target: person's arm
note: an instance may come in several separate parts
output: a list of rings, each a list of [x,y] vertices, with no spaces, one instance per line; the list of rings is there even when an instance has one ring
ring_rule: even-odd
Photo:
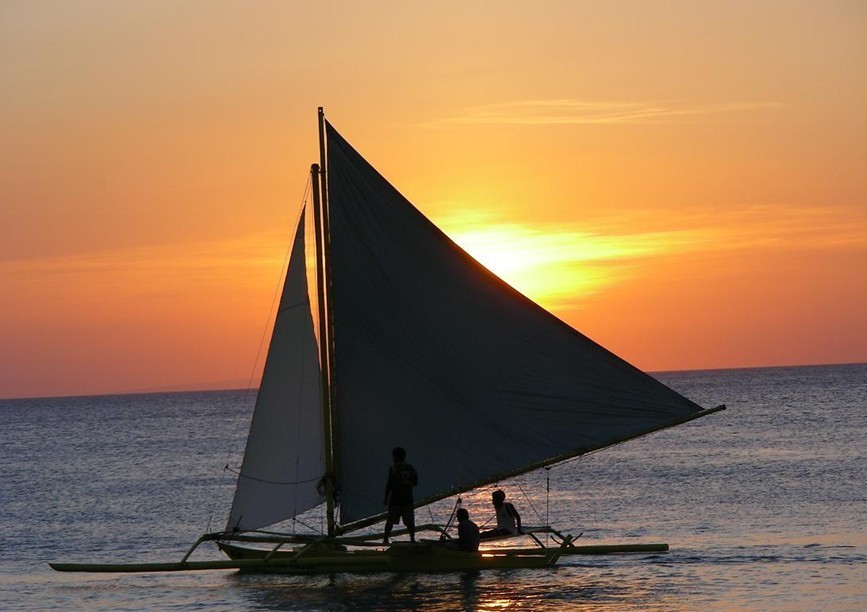
[[[458,549],[462,551],[466,550],[467,535],[466,530],[464,523],[459,523],[458,528],[458,539],[457,546],[458,544]]]
[[[388,472],[388,476],[386,484],[383,505],[389,505],[389,499],[393,484],[393,471],[391,467],[390,467]]]
[[[522,530],[521,516],[513,505],[509,502],[509,508],[516,520],[516,527],[519,534]]]
[[[417,486],[418,484],[418,479],[417,472],[413,466],[412,473],[412,486]]]

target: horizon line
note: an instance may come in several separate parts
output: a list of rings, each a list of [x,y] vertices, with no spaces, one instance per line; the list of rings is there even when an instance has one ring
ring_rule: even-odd
[[[60,395],[28,396],[0,397],[0,401],[54,400],[61,399],[135,396],[142,395],[235,392],[258,392],[258,386],[218,387],[211,386],[223,383],[215,382],[185,385],[180,385],[176,388],[162,387],[155,387],[149,390],[129,390],[77,395],[64,394]],[[791,368],[804,368],[867,365],[867,361],[848,362],[810,363],[775,365],[749,366],[735,366],[715,368],[701,368],[662,370],[641,370],[648,375],[663,374],[706,372],[716,372],[742,370],[757,370]]]

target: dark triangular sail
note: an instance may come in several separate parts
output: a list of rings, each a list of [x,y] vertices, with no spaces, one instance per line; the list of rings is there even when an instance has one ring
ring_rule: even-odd
[[[420,474],[415,499],[436,499],[553,461],[564,459],[688,419],[703,409],[582,335],[511,288],[470,257],[408,202],[332,128],[327,124],[328,166],[336,400],[335,411],[341,522],[345,526],[381,513],[383,487],[392,446],[403,446]]]

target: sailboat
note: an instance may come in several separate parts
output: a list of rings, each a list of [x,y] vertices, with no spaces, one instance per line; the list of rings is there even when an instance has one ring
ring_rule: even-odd
[[[50,564],[60,571],[162,571],[230,568],[303,574],[343,572],[461,570],[551,566],[564,553],[625,551],[629,547],[576,547],[572,537],[547,526],[524,529],[532,547],[495,546],[473,554],[448,547],[449,530],[441,525],[419,525],[418,531],[432,530],[436,539],[383,546],[383,534],[362,531],[386,519],[382,493],[392,447],[405,447],[419,472],[415,506],[423,506],[725,409],[725,405],[705,409],[598,345],[508,285],[465,252],[406,199],[336,131],[319,108],[319,163],[311,165],[312,210],[301,211],[243,460],[226,528],[200,537],[179,562],[131,564]],[[319,507],[324,509],[324,529],[318,534],[279,533],[265,529]],[[189,561],[192,552],[203,542],[214,540],[229,560]]]

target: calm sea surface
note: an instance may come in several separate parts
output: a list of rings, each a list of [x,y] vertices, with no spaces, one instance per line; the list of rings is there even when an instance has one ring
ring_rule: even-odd
[[[52,572],[46,562],[178,561],[198,535],[225,522],[235,477],[223,467],[239,465],[254,395],[241,392],[187,393],[0,401],[0,528],[0,609],[85,609],[476,610],[527,609],[695,610],[700,609],[867,610],[867,364],[857,365],[733,370],[659,374],[660,379],[706,407],[727,403],[727,411],[502,484],[530,525],[549,519],[560,530],[582,535],[578,543],[669,542],[672,551],[661,555],[575,556],[562,559],[556,569],[463,574],[302,577],[241,575],[227,571],[168,574],[67,574]],[[489,489],[465,496],[465,504],[481,524],[488,515]],[[452,500],[432,508],[434,519],[446,519]],[[193,558],[218,558],[218,552],[206,544]],[[413,460],[423,477],[424,460]],[[426,509],[416,517],[430,519]]]

